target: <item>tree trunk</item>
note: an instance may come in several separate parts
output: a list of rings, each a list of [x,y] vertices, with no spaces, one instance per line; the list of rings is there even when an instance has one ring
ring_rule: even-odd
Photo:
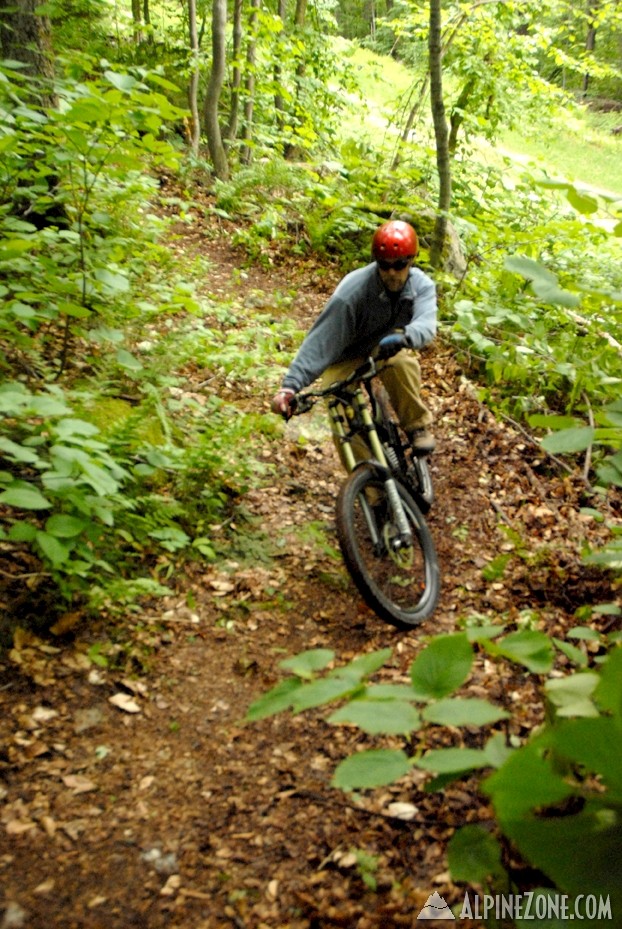
[[[442,0],[430,0],[429,21],[429,35],[428,42],[431,104],[436,146],[436,157],[439,180],[439,188],[438,211],[432,241],[430,259],[433,267],[440,267],[447,226],[448,213],[451,201],[451,173],[448,140],[448,129],[445,111],[442,81],[441,9]]]
[[[420,85],[419,92],[416,102],[411,106],[407,120],[396,147],[394,156],[392,162],[391,169],[396,170],[400,163],[403,146],[407,143],[416,119],[424,103],[429,84],[429,70]],[[415,87],[411,93],[411,98],[416,88]]]
[[[467,106],[469,100],[476,86],[477,81],[475,77],[470,77],[465,83],[461,92],[455,104],[452,109],[450,117],[450,131],[448,141],[448,149],[450,156],[454,156],[456,152],[458,132],[464,120],[464,112]]]
[[[275,97],[274,102],[276,114],[276,121],[279,132],[282,132],[285,122],[285,104],[281,89],[282,71],[278,57],[274,66]],[[282,32],[285,28],[286,6],[286,0],[278,0],[278,15],[282,25]]]
[[[599,0],[595,0],[595,2],[589,2],[587,11],[588,21],[588,29],[586,38],[585,49],[589,56],[595,49],[596,39],[596,31],[595,18],[599,5]],[[584,99],[587,95],[590,77],[589,69],[584,74],[582,84],[582,95]]]
[[[246,59],[247,63],[247,75],[245,83],[246,97],[244,111],[244,136],[245,144],[241,154],[241,159],[244,164],[249,164],[252,157],[252,142],[254,110],[255,80],[256,38],[258,18],[258,12],[261,6],[261,0],[252,0],[252,12],[250,26],[250,36]]]
[[[194,156],[198,156],[200,136],[200,121],[198,103],[199,67],[198,54],[199,50],[196,11],[196,0],[188,0],[190,45],[192,54],[193,65],[188,92],[189,107],[191,115],[189,138],[191,150]]]
[[[12,4],[10,17],[5,13],[0,14],[0,50],[2,58],[17,60],[25,64],[27,73],[41,81],[39,96],[42,107],[56,107],[57,100],[53,90],[54,62],[51,40],[51,31],[49,19],[45,15],[38,12],[38,8],[44,5],[38,0],[17,0]]]
[[[132,17],[134,28],[134,40],[138,45],[142,40],[142,15],[141,0],[131,0]]]
[[[306,67],[305,57],[303,52],[296,67],[295,76],[295,86],[294,117],[299,106],[300,93]],[[301,31],[304,29],[307,7],[307,0],[296,0],[295,14],[294,19],[294,31]],[[284,156],[289,159],[296,158],[298,153],[298,147],[289,142],[285,147]]]
[[[151,25],[150,12],[150,4],[149,0],[143,0],[143,21],[145,26],[148,27]],[[148,43],[153,44],[153,33],[149,28],[147,35],[147,39]]]
[[[229,142],[235,141],[238,131],[242,73],[240,65],[243,33],[242,22],[243,0],[235,0],[234,4],[232,36],[233,40],[232,56],[234,64],[232,77],[230,113],[226,136]]]
[[[229,179],[229,168],[226,154],[223,143],[219,120],[219,104],[225,73],[227,0],[213,0],[212,15],[212,65],[204,108],[205,126],[209,151],[216,177],[222,180]]]

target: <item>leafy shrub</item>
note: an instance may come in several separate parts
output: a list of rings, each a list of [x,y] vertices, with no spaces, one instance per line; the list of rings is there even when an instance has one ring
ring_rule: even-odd
[[[492,800],[501,838],[496,838],[475,825],[456,832],[449,846],[449,864],[456,880],[507,888],[512,884],[503,864],[505,841],[510,843],[560,891],[574,897],[585,892],[610,896],[614,912],[622,903],[618,875],[606,864],[619,858],[621,847],[619,797],[622,786],[622,767],[610,747],[618,742],[622,728],[622,649],[614,647],[595,667],[587,668],[582,650],[529,628],[504,635],[502,626],[477,624],[463,632],[434,637],[410,666],[410,684],[371,683],[368,679],[390,659],[390,648],[364,655],[319,676],[336,658],[330,649],[314,649],[282,661],[281,667],[292,674],[254,702],[246,717],[252,722],[292,708],[296,714],[340,700],[345,704],[328,716],[328,723],[357,726],[372,737],[382,735],[411,740],[418,733],[416,751],[410,756],[401,748],[374,748],[359,750],[338,765],[331,784],[346,791],[371,789],[395,782],[416,766],[434,775],[427,789],[443,789],[454,779],[482,771],[480,789]],[[513,662],[540,676],[552,670],[556,646],[582,669],[565,677],[552,677],[543,684],[546,709],[543,725],[521,745],[504,731],[511,722],[509,711],[485,699],[453,696],[470,676],[474,642],[489,657]],[[425,728],[431,725],[469,728],[468,745],[425,750]],[[479,729],[478,747],[473,747],[473,729]],[[502,722],[503,730],[489,729]]]

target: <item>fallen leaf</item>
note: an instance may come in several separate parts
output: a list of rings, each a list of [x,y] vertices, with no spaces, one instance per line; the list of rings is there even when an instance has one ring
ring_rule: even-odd
[[[36,828],[36,823],[31,821],[17,820],[11,820],[6,825],[6,832],[10,835],[20,835],[25,833],[32,829]]]
[[[232,593],[235,589],[235,585],[229,581],[215,580],[210,581],[210,585],[214,591],[214,596],[224,596],[228,593]]]
[[[73,790],[76,794],[80,794],[92,791],[97,789],[97,785],[92,781],[82,775],[67,775],[62,778],[62,780],[66,787]]]
[[[136,681],[126,678],[120,682],[122,686],[132,693],[136,695],[145,695],[148,693],[148,689],[144,683],[140,681]]]
[[[387,814],[391,817],[406,821],[413,820],[419,812],[418,808],[413,804],[405,802],[393,802],[388,805],[387,810]]]
[[[50,632],[55,635],[59,636],[73,630],[82,621],[82,614],[79,612],[69,612],[62,615],[56,623],[50,627]]]
[[[35,887],[32,893],[39,895],[43,895],[49,893],[54,889],[55,885],[55,881],[52,877],[47,879]]]
[[[128,713],[141,713],[141,708],[130,695],[122,693],[118,693],[109,698],[109,702],[116,707]]]
[[[169,877],[164,886],[160,889],[160,894],[164,896],[171,896],[180,888],[181,884],[181,878],[179,874],[174,874]]]
[[[271,901],[276,901],[278,894],[279,881],[275,879],[269,882],[267,889],[267,896]]]
[[[58,712],[50,708],[42,706],[37,706],[32,713],[32,720],[39,723],[48,721],[59,715]]]

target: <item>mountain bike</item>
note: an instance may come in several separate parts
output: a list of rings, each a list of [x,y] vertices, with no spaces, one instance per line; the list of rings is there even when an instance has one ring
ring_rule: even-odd
[[[433,486],[426,458],[414,453],[401,431],[385,390],[375,379],[383,364],[370,357],[346,378],[318,391],[306,391],[295,396],[292,415],[305,414],[321,399],[327,400],[332,433],[342,452],[348,475],[339,492],[336,503],[336,525],[339,544],[344,562],[365,603],[384,621],[401,628],[415,626],[431,615],[437,605],[440,587],[440,573],[433,538],[424,517],[433,502]],[[361,438],[369,455],[363,460],[357,459],[351,444],[357,435]]]

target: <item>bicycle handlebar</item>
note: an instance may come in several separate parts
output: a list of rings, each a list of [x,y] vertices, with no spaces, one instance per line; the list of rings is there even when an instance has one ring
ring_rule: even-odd
[[[343,380],[334,382],[324,389],[315,391],[309,391],[294,395],[291,411],[292,415],[301,415],[309,411],[321,399],[330,395],[336,395],[356,381],[367,381],[372,379],[378,371],[376,359],[370,355],[364,363],[357,368]]]

